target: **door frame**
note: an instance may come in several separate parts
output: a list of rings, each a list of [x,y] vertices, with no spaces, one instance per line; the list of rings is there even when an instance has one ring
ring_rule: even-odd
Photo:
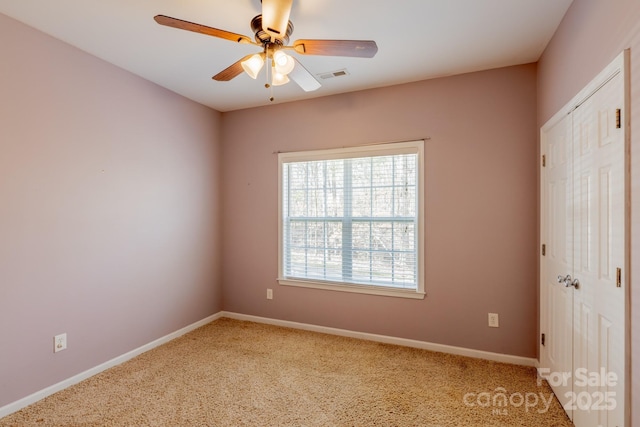
[[[625,169],[624,189],[625,197],[625,219],[624,264],[622,268],[622,285],[624,289],[624,334],[625,348],[624,363],[625,389],[622,403],[624,407],[625,426],[630,425],[631,369],[631,343],[630,276],[630,204],[631,198],[630,145],[630,50],[626,49],[621,53],[585,87],[566,104],[550,119],[540,129],[539,147],[540,159],[547,154],[545,150],[546,132],[559,122],[562,118],[571,113],[614,77],[618,74],[622,75],[624,96],[621,118],[621,125],[624,133]],[[543,281],[546,276],[545,261],[542,249],[548,226],[544,212],[546,196],[546,190],[544,180],[543,161],[539,162],[539,223],[538,294],[539,335],[538,348],[538,363],[539,375],[543,378],[545,373],[540,371],[544,346],[542,345],[541,334],[548,330],[547,325],[548,321],[546,314],[542,309],[546,296]]]

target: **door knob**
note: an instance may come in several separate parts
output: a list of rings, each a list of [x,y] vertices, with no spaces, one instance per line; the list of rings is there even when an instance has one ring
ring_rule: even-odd
[[[557,277],[558,283],[564,283],[565,287],[574,287],[575,289],[579,289],[580,284],[578,279],[572,279],[571,275],[567,274],[569,275],[564,276],[560,275]]]
[[[579,289],[580,284],[578,279],[574,279],[573,281],[569,280],[565,282],[565,287],[574,287],[575,289]]]

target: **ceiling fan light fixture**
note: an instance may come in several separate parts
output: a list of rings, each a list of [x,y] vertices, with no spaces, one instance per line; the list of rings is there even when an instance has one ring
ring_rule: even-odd
[[[262,53],[246,55],[212,77],[214,81],[224,82],[232,80],[244,72],[255,80],[267,61],[267,72],[265,87],[284,84],[291,79],[307,92],[318,90],[320,83],[296,58],[286,54],[285,50],[295,50],[297,54],[365,58],[373,58],[379,49],[373,40],[342,40],[300,39],[289,45],[289,38],[293,31],[293,25],[289,19],[294,0],[260,0],[262,4],[262,13],[251,19],[251,28],[254,33],[255,43],[248,36],[163,15],[155,15],[154,20],[161,25],[215,37],[237,43],[254,45],[263,48]],[[271,79],[268,72],[272,71]]]
[[[244,70],[251,78],[256,79],[258,75],[264,64],[264,54],[253,54],[250,58],[246,60],[241,62],[241,65]]]
[[[278,86],[283,85],[289,82],[290,81],[287,75],[278,72],[274,67],[272,74],[272,86]]]
[[[292,57],[283,52],[279,50],[273,54],[273,58],[275,66],[277,72],[284,75],[288,75],[293,69],[295,65],[295,62]]]

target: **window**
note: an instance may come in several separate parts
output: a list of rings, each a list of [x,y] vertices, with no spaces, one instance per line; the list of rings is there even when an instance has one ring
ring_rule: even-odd
[[[340,149],[279,154],[279,284],[414,298],[424,298],[423,160],[423,141],[417,141]]]

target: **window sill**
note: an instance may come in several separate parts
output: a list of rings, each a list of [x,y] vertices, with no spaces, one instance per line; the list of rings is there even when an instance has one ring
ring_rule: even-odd
[[[279,285],[319,289],[344,292],[360,293],[365,294],[384,296],[396,297],[412,299],[425,299],[425,293],[417,290],[388,287],[383,287],[363,285],[334,283],[332,282],[311,281],[296,279],[288,279],[278,278]]]

